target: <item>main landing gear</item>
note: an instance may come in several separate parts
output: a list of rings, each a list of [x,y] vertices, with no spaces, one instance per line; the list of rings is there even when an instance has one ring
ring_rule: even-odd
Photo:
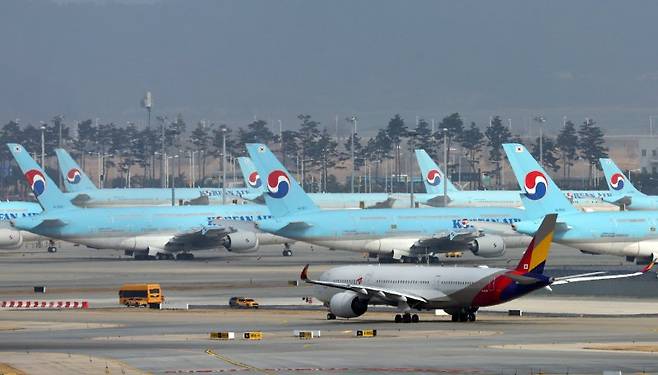
[[[403,314],[396,314],[395,319],[395,323],[418,323],[419,321],[419,316],[416,314],[405,313]]]
[[[57,252],[57,247],[55,246],[55,242],[53,240],[49,240],[47,250],[48,253],[53,253]]]
[[[470,309],[464,309],[454,312],[451,313],[451,321],[454,322],[474,322],[476,319],[476,314],[477,308],[474,308]]]
[[[284,257],[288,257],[293,255],[293,253],[290,247],[290,244],[286,243],[284,245],[284,250],[283,248],[282,254]]]
[[[328,313],[327,314],[327,320],[334,320],[336,319],[336,315],[330,312]]]
[[[179,253],[176,255],[176,259],[179,260],[193,260],[194,258],[194,254],[190,253]]]

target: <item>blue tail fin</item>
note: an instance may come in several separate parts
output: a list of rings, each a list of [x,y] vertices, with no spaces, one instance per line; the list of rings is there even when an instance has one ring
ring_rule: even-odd
[[[438,166],[427,153],[426,151],[421,149],[422,150],[415,150],[416,157],[418,162],[426,192],[430,194],[444,194],[444,183],[447,193],[458,191],[456,188],[451,182],[442,172]]]
[[[260,194],[265,191],[262,180],[250,158],[246,157],[239,157],[238,161],[243,177],[245,185],[247,189],[250,194]]]
[[[530,217],[542,216],[547,214],[554,213],[577,212],[577,211],[550,177],[536,161],[527,149],[522,144],[504,144],[503,146],[516,178],[522,192],[521,197],[524,206],[528,212]]]
[[[303,190],[294,178],[272,153],[266,145],[260,144],[247,144],[246,146],[249,154],[260,176],[264,176],[263,181],[266,192],[264,195],[266,203],[273,216],[278,217],[297,213],[310,210],[317,210],[318,208]]]
[[[611,192],[618,194],[644,194],[635,188],[618,167],[613,160],[606,158],[601,158],[599,160],[606,178],[607,184]]]
[[[60,168],[59,168],[65,188],[69,192],[79,192],[92,190],[96,190],[97,188],[76,162],[66,150],[57,148],[55,150]]]
[[[42,169],[22,146],[18,144],[9,143],[8,146],[18,165],[25,177],[31,189],[44,211],[48,210],[66,208],[73,206],[66,196],[62,193],[54,182]]]

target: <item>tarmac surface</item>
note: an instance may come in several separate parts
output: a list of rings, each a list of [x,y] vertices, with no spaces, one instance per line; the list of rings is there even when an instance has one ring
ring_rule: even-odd
[[[288,281],[297,280],[303,265],[309,263],[312,276],[336,265],[368,262],[361,254],[328,250],[296,244],[294,257],[282,257],[280,247],[269,247],[252,254],[233,254],[221,251],[197,253],[197,259],[189,261],[135,261],[117,252],[62,245],[55,255],[33,248],[26,252],[8,251],[0,252],[0,300],[88,300],[91,308],[83,310],[21,311],[0,309],[0,371],[33,374],[104,373],[121,374],[160,373],[382,373],[520,374],[539,373],[600,374],[608,369],[628,373],[658,373],[658,279],[654,272],[632,279],[585,283],[553,287],[553,292],[542,290],[508,304],[481,310],[474,323],[452,323],[448,316],[423,311],[420,324],[393,324],[394,309],[375,309],[356,319],[326,321],[324,308],[316,301],[303,301],[314,292],[310,286],[291,286]],[[596,271],[631,272],[641,267],[617,257],[584,255],[572,249],[555,245],[545,272],[551,276]],[[153,282],[162,284],[169,311],[119,307],[117,292],[122,283]],[[483,259],[467,254],[461,259],[445,259],[445,265],[482,265],[512,267],[520,258],[521,250],[511,249],[504,259]],[[264,306],[258,310],[233,310],[225,307],[231,295],[254,297]],[[237,339],[227,341],[209,340],[209,332],[235,331]],[[306,341],[293,336],[294,329],[320,331],[321,336]],[[263,331],[263,339],[258,341],[241,339],[242,332]],[[377,337],[355,337],[356,330],[377,329]],[[214,308],[185,310],[174,309],[188,305],[210,305]],[[507,309],[523,309],[523,317],[506,316]],[[33,294],[33,285],[47,287],[46,294]]]

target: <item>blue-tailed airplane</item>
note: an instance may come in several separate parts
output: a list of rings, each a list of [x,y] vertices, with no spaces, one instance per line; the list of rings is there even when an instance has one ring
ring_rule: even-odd
[[[514,228],[521,233],[532,235],[538,228],[543,215],[558,212],[559,216],[553,241],[581,250],[586,253],[625,256],[629,261],[650,262],[658,255],[658,212],[654,211],[635,212],[627,211],[599,212],[581,212],[573,206],[550,177],[540,166],[524,146],[520,144],[505,144],[503,146],[522,192],[521,198],[529,216],[536,218],[512,224]]]
[[[291,241],[256,230],[253,221],[269,218],[270,214],[266,207],[258,205],[180,206],[156,207],[128,207],[82,208],[74,206],[30,156],[22,146],[17,144],[7,144],[44,212],[39,215],[12,219],[13,226],[17,229],[48,237],[86,245],[91,248],[124,250],[127,255],[134,255],[138,259],[171,259],[175,256],[180,259],[192,258],[192,251],[217,249],[222,246],[233,252],[254,252],[261,245],[286,243]]]
[[[448,197],[448,206],[473,207],[497,206],[504,207],[522,207],[520,191],[506,190],[485,190],[469,191],[457,189],[443,173],[439,167],[424,150],[415,150],[423,182],[427,193],[434,195],[434,197],[426,200],[424,204],[439,207],[444,205],[444,189]],[[565,195],[573,204],[582,209],[613,207],[603,201],[612,194],[608,191],[579,191],[566,191]]]
[[[658,196],[650,196],[645,194],[638,190],[611,159],[605,158],[599,159],[606,179],[607,184],[611,193],[610,197],[606,198],[607,201],[624,209],[633,210],[658,210]]]
[[[98,189],[80,167],[64,149],[55,149],[60,167],[59,169],[67,192],[66,196],[75,206],[87,207],[128,206],[151,205],[172,205],[172,199],[179,204],[203,205],[208,204],[222,204],[222,188],[175,188],[173,198],[171,188],[124,188]],[[247,192],[246,189],[226,188],[227,203]]]
[[[262,182],[268,190],[264,197],[273,217],[259,222],[257,226],[264,231],[281,236],[336,249],[369,253],[384,259],[436,261],[437,254],[453,251],[471,250],[476,256],[491,257],[503,255],[506,247],[519,247],[528,243],[530,237],[514,235],[508,225],[525,218],[525,210],[512,208],[440,208],[406,209],[386,208],[374,210],[321,210],[304,192],[292,176],[264,144],[248,144],[247,149],[260,175],[268,177]],[[487,224],[505,228],[497,232]]]

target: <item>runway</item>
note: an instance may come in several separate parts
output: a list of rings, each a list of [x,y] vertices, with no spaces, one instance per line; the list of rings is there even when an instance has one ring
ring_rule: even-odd
[[[480,374],[567,373],[601,373],[605,370],[621,370],[625,373],[658,373],[658,281],[654,272],[635,279],[554,287],[552,293],[543,290],[514,302],[518,305],[482,309],[475,323],[451,323],[448,317],[422,312],[420,324],[394,324],[392,311],[373,310],[356,319],[327,321],[322,307],[301,300],[312,293],[312,287],[290,286],[288,282],[297,279],[304,264],[310,263],[312,275],[335,265],[368,261],[362,255],[296,245],[294,257],[282,257],[278,247],[267,248],[256,254],[200,253],[194,261],[133,261],[117,252],[62,245],[57,254],[5,252],[0,254],[0,299],[89,299],[91,309],[60,311],[0,311],[0,362],[26,373],[216,373],[233,372],[258,373],[471,373]],[[225,305],[234,294],[252,297],[268,307],[258,310],[165,310],[129,309],[118,306],[117,289],[127,282],[160,282],[170,306],[193,304]],[[555,246],[546,270],[548,275],[597,270],[631,271],[641,267],[614,257],[585,255],[565,247]],[[511,250],[506,259],[488,260],[467,255],[463,258],[446,260],[446,264],[509,266],[518,260],[521,251]],[[241,339],[226,341],[209,340],[210,331],[243,332],[261,330],[265,336],[260,342]],[[293,337],[293,330],[319,330],[322,337],[306,340]],[[378,329],[377,338],[355,337],[356,329]],[[503,311],[520,306],[529,314],[522,317],[508,317]],[[33,285],[46,285],[46,295],[34,295]]]

